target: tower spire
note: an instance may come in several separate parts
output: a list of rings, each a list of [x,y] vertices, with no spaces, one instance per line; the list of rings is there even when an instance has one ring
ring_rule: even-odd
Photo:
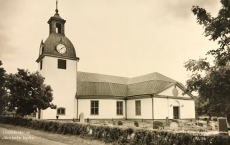
[[[54,15],[59,15],[58,12],[58,0],[56,0],[56,11],[55,9],[56,14]]]

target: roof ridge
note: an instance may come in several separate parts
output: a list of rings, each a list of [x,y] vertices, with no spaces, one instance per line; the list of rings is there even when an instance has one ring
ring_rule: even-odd
[[[128,85],[132,85],[140,83],[148,82],[153,81],[158,81],[165,82],[174,83],[176,82],[171,82],[163,80],[145,80],[147,81],[138,82],[130,84],[126,84]]]
[[[109,82],[105,82],[103,81],[97,82],[85,81],[78,81],[81,82],[96,83],[106,83],[113,84],[126,85],[128,86],[128,84],[120,83]]]
[[[156,80],[170,82],[178,82],[162,74],[157,72],[152,72],[154,73],[151,73],[139,76],[134,77],[129,80],[128,84],[133,84],[137,83],[144,82],[152,80]]]
[[[77,71],[78,74],[78,72],[81,73],[87,73],[92,74],[103,75],[107,76],[116,77],[122,78],[131,79],[129,77],[125,77],[112,75],[105,74],[97,73],[87,72]]]

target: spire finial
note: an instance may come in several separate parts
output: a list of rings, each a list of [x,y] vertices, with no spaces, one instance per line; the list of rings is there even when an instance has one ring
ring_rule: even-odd
[[[55,11],[58,16],[58,0],[56,0],[56,10]]]

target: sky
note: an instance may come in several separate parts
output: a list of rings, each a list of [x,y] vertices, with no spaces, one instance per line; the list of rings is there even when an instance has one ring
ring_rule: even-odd
[[[197,5],[206,9],[212,16],[216,16],[221,6],[219,0],[58,0],[59,15],[66,20],[65,27],[65,36],[70,39],[74,46],[76,51],[76,55],[80,58],[78,65],[78,71],[97,73],[125,77],[134,77],[154,72],[160,73],[173,79],[185,84],[188,77],[191,72],[186,71],[183,64],[190,59],[198,59],[205,56],[207,51],[218,47],[217,42],[213,42],[203,35],[204,28],[196,23],[196,18],[191,11],[192,5]],[[0,59],[3,63],[3,66],[7,73],[17,73],[17,68],[26,69],[32,72],[38,71],[38,64],[36,63],[39,53],[40,42],[47,39],[49,35],[49,26],[47,22],[51,16],[55,15],[56,1],[54,0],[0,0]]]

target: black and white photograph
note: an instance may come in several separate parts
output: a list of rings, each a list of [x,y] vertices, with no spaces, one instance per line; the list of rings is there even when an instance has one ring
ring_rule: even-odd
[[[93,0],[0,0],[0,138],[0,145],[138,145],[230,145],[230,0]]]

